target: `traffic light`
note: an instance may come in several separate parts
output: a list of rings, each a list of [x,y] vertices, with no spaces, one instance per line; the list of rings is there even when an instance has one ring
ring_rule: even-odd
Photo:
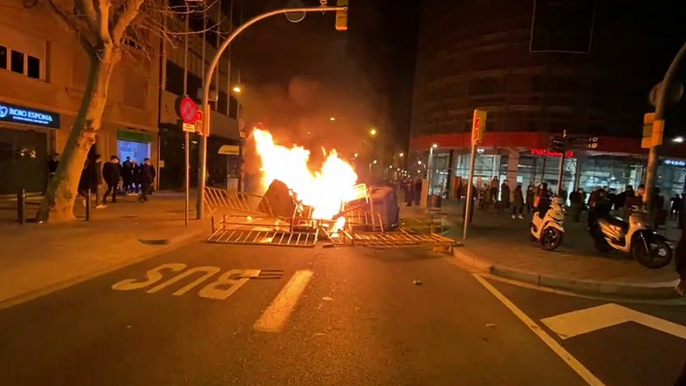
[[[565,139],[561,136],[557,135],[553,135],[551,136],[550,137],[549,146],[549,150],[555,152],[564,153],[566,149],[565,143]]]
[[[347,11],[348,4],[348,0],[337,0],[337,7],[346,7],[346,9],[337,11],[336,10],[335,29],[338,31],[346,31],[348,22],[348,9]]]

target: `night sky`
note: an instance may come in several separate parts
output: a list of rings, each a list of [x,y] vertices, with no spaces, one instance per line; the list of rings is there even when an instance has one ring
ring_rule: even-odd
[[[358,150],[360,138],[365,136],[370,127],[378,127],[383,134],[384,143],[393,150],[405,149],[409,137],[419,1],[361,0],[350,0],[348,32],[339,32],[334,29],[334,14],[311,13],[300,23],[291,23],[282,16],[275,16],[251,27],[238,39],[231,59],[240,66],[246,89],[245,99],[248,120],[267,122],[271,129],[282,127],[295,136],[292,141],[307,145],[335,146],[340,150],[353,152]],[[243,21],[259,13],[284,7],[288,0],[242,0],[234,0],[238,8],[243,8]],[[318,0],[301,0],[307,6],[318,6]],[[312,140],[309,144],[303,139],[305,133],[310,133]],[[337,118],[334,126],[328,121],[330,116]],[[335,0],[330,0],[328,5],[335,5]]]

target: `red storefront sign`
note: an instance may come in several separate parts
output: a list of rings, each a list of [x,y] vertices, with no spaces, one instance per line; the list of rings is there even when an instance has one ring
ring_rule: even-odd
[[[549,149],[530,149],[530,153],[533,155],[540,156],[557,157],[561,157],[563,153],[547,150]],[[572,151],[566,151],[565,153],[565,157],[569,158],[573,158],[574,156],[574,152]]]

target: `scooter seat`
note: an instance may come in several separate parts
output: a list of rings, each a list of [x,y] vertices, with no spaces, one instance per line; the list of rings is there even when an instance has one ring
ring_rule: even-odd
[[[629,223],[620,218],[612,216],[600,218],[597,220],[600,227],[606,233],[608,233],[618,239],[622,238],[629,230]]]

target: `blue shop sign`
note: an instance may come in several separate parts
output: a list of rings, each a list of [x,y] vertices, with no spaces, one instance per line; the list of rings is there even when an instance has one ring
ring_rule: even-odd
[[[60,128],[60,115],[56,113],[9,104],[0,101],[0,121],[46,127],[58,129]]]
[[[674,166],[679,166],[683,167],[686,166],[686,161],[682,160],[676,160],[668,159],[664,161],[664,164]]]

